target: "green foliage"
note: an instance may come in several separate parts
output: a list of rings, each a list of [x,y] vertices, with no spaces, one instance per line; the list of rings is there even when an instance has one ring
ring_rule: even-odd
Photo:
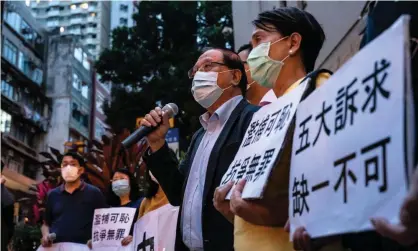
[[[162,104],[173,102],[177,104],[182,112],[175,123],[180,129],[181,136],[189,139],[191,134],[199,127],[198,116],[204,111],[194,100],[190,92],[191,81],[187,76],[187,72],[193,65],[199,55],[202,48],[209,46],[224,47],[232,44],[232,34],[225,35],[221,32],[225,26],[232,27],[231,2],[194,2],[190,1],[182,2],[173,2],[141,1],[137,12],[133,17],[137,25],[131,28],[123,27],[115,29],[112,33],[112,48],[104,50],[96,64],[96,70],[100,74],[102,82],[109,82],[113,83],[111,100],[103,108],[107,118],[107,122],[116,133],[125,128],[133,130],[137,116],[141,117],[156,106],[156,100]]]
[[[35,250],[39,247],[40,243],[40,240],[42,236],[41,232],[40,227],[39,225],[29,225],[21,223],[21,224],[16,225],[14,234],[11,242],[12,250],[17,251],[22,251]]]

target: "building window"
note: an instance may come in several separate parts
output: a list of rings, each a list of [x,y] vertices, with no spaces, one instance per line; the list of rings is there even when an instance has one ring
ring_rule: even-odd
[[[99,92],[97,92],[96,101],[96,108],[100,113],[104,114],[103,110],[103,106],[105,99],[104,100],[104,95]]]
[[[24,52],[19,52],[18,68],[23,72],[26,73],[27,71],[28,66],[27,61],[28,60],[26,56],[22,53]]]
[[[88,85],[83,83],[81,87],[81,93],[84,98],[88,99],[89,97],[89,89]]]
[[[120,4],[120,11],[124,12],[128,12],[128,5],[124,4]]]
[[[17,61],[17,47],[10,42],[9,40],[5,39],[4,38],[3,53],[4,57],[11,63],[15,65],[16,65]]]
[[[37,34],[22,18],[20,30],[20,34],[24,37],[25,40],[29,41],[33,41],[37,38]]]
[[[41,69],[37,68],[33,71],[32,78],[32,80],[38,84],[40,85],[42,83],[43,79],[43,71]]]
[[[127,25],[128,23],[128,22],[127,18],[120,18],[120,25]]]
[[[12,121],[11,115],[6,112],[2,110],[1,109],[0,118],[0,131],[3,133],[9,133],[11,129],[11,119]]]
[[[15,29],[15,31],[19,32],[20,30],[20,26],[22,18],[21,17],[18,13],[14,12],[8,12],[6,13],[6,17],[5,19],[8,24]]]
[[[75,89],[79,91],[81,90],[81,80],[79,76],[75,73],[73,73],[73,79],[72,84]]]
[[[76,47],[74,51],[74,56],[78,61],[82,62],[82,49],[80,47]]]
[[[82,115],[81,118],[81,124],[85,127],[87,128],[88,126],[88,115]]]
[[[80,8],[84,9],[88,9],[89,6],[88,3],[82,3],[81,5],[80,3]]]
[[[85,69],[90,70],[90,62],[89,64],[87,53],[83,52],[83,57],[82,64]]]
[[[1,83],[1,93],[5,96],[14,101],[17,101],[17,95],[16,95],[14,87],[10,84],[4,80],[2,80]]]
[[[105,127],[104,123],[103,123],[98,119],[96,117],[95,122],[95,138],[100,140],[103,134],[104,136],[105,134]]]

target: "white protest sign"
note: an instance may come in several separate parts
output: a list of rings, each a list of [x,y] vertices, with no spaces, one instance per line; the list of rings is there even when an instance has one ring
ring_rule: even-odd
[[[175,207],[169,204],[164,206],[150,212],[146,214],[137,221],[135,225],[134,239],[135,243],[134,248],[135,251],[148,251],[152,250],[159,251],[169,251],[174,250],[175,244],[176,230],[179,207]]]
[[[281,150],[287,131],[296,111],[298,105],[307,85],[306,80],[289,93],[281,97],[274,102],[268,105],[263,107],[255,113],[247,130],[241,145],[237,153],[228,170],[222,178],[221,185],[224,185],[232,180],[236,184],[240,179],[246,178],[247,182],[242,195],[243,198],[260,198],[263,194],[265,186],[272,169]],[[230,200],[231,192],[226,196]]]
[[[58,243],[54,244],[50,247],[44,247],[40,246],[37,250],[38,251],[90,251],[90,250],[86,244],[82,244],[66,242],[61,242],[63,243]]]
[[[406,194],[407,175],[405,139],[405,89],[408,84],[405,77],[405,61],[408,24],[408,19],[401,18],[389,29],[359,52],[341,68],[325,83],[300,104],[296,116],[296,127],[293,139],[289,192],[289,214],[292,236],[297,226],[304,226],[312,237],[317,237],[372,229],[370,217],[384,217],[393,223],[397,223],[400,206]]]
[[[105,250],[101,247],[111,247],[115,250],[122,246],[121,242],[124,238],[128,236],[134,219],[136,208],[122,207],[115,207],[113,208],[96,209],[94,213],[92,233],[92,242],[93,250]]]

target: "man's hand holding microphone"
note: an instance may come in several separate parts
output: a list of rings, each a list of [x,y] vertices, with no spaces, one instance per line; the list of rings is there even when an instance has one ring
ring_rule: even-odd
[[[44,247],[51,247],[53,243],[53,242],[56,238],[56,234],[54,233],[50,233],[50,234],[43,236],[41,240],[41,245]]]
[[[141,122],[141,126],[157,128],[147,135],[147,140],[152,152],[159,150],[165,143],[165,137],[169,129],[169,113],[164,113],[160,107],[156,107],[155,109],[146,114],[144,118]]]

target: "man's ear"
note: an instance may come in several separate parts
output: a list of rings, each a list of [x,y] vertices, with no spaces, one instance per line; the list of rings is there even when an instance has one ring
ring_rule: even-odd
[[[291,34],[288,41],[289,41],[290,44],[289,53],[290,56],[297,54],[299,51],[301,43],[303,38],[302,37],[299,33],[295,32]]]
[[[242,77],[242,74],[240,70],[234,70],[233,72],[233,76],[232,80],[235,87],[238,87]]]

